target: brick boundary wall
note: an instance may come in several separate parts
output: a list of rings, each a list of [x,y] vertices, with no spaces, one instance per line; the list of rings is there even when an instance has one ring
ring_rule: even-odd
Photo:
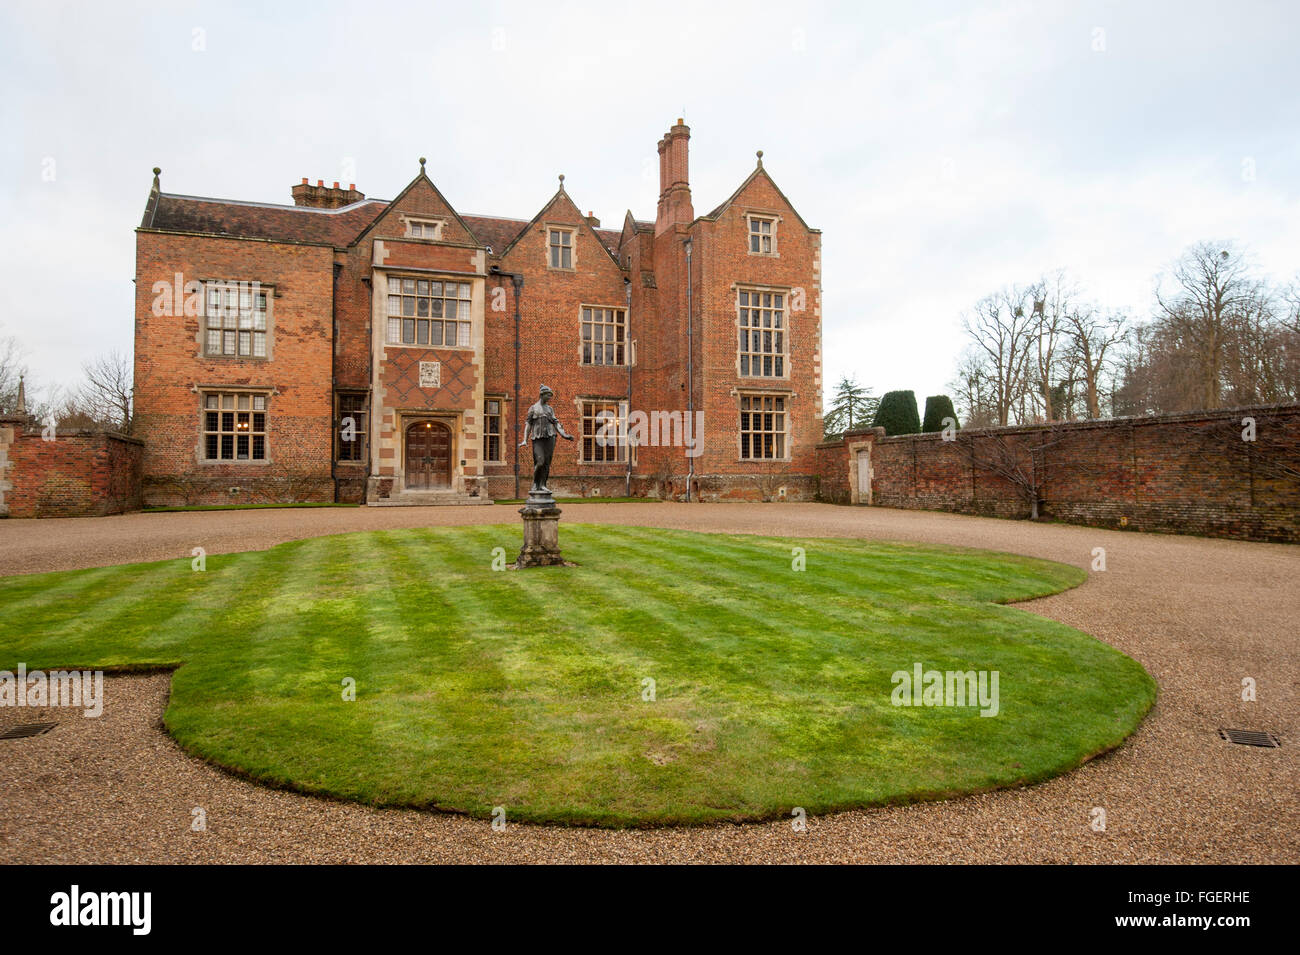
[[[824,500],[853,504],[856,482],[849,445],[856,439],[871,450],[871,503],[884,506],[1023,518],[1031,516],[1031,499],[1025,487],[995,472],[1010,465],[1028,473],[1032,456],[1039,484],[1039,510],[1041,518],[1092,526],[1267,541],[1300,542],[1300,405],[1279,405],[1182,414],[963,431],[955,441],[944,441],[939,433],[893,437],[861,433],[818,446]],[[1243,439],[1246,417],[1255,421],[1255,441]]]
[[[0,422],[0,516],[19,518],[101,516],[141,509],[142,503],[142,469],[144,445],[139,439],[111,432],[90,430],[56,431],[54,441],[45,441],[39,428],[30,428],[12,419]]]

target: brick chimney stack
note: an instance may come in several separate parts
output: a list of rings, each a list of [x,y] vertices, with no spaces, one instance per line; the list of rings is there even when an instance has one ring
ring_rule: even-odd
[[[317,208],[334,209],[360,201],[366,197],[356,189],[355,184],[350,184],[346,190],[340,188],[339,182],[334,182],[332,187],[326,187],[323,180],[318,180],[315,186],[310,185],[309,180],[304,177],[300,184],[292,186],[291,193],[295,206]]]
[[[680,224],[689,224],[695,218],[690,194],[688,164],[688,143],[690,135],[689,128],[680,117],[658,145],[660,160],[660,193],[656,223],[656,236]]]

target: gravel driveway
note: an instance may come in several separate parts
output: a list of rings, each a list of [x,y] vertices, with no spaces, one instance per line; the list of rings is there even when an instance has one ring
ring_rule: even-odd
[[[620,523],[713,531],[920,541],[1012,551],[1090,567],[1094,548],[1105,548],[1107,568],[1076,590],[1020,605],[1090,633],[1140,660],[1159,682],[1161,697],[1139,731],[1120,749],[1043,785],[928,804],[856,811],[809,819],[806,833],[788,823],[621,832],[514,825],[495,832],[488,821],[405,810],[385,810],[267,790],[183,755],[160,727],[170,680],[167,674],[108,677],[103,717],[83,720],[77,711],[0,708],[0,728],[44,718],[60,722],[52,732],[32,739],[0,742],[0,847],[9,862],[721,862],[1141,862],[1300,863],[1300,762],[1297,756],[1300,639],[1300,547],[1121,532],[910,511],[806,504],[564,504],[565,521]],[[92,519],[0,521],[0,575],[144,560],[186,559],[195,545],[214,553],[269,547],[280,541],[362,529],[517,521],[514,507],[301,509],[133,515]],[[1278,750],[1239,746],[1218,739],[1220,726],[1271,730],[1283,739]],[[1257,681],[1258,702],[1240,701],[1244,677]],[[196,807],[204,810],[206,831],[191,831]],[[1099,808],[1105,812],[1104,832],[1089,826]]]

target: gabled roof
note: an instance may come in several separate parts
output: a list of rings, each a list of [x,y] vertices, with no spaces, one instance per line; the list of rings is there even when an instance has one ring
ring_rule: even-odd
[[[801,225],[810,231],[820,231],[811,228],[799,213],[770,175],[764,169],[760,152],[757,166],[754,170],[734,192],[728,199],[706,215],[698,217],[702,219],[715,220],[732,205],[735,201],[749,186],[756,179],[760,176],[764,177],[789,208]]]
[[[347,246],[381,214],[388,204],[381,200],[367,199],[334,210],[158,193],[151,198],[140,228],[164,231],[259,239],[291,243]]]
[[[497,255],[502,256],[508,253],[525,233],[542,220],[549,210],[561,199],[565,200],[576,210],[583,221],[583,226],[592,232],[615,264],[621,266],[618,260],[618,252],[620,233],[609,230],[594,228],[588,223],[576,204],[564,189],[562,175],[560,189],[543,206],[535,216],[524,225],[505,248],[494,248]]]
[[[462,217],[427,175],[425,168],[426,160],[421,156],[419,173],[391,202],[387,203],[387,208],[396,208],[410,192],[422,183],[426,184],[451,215],[459,226],[473,238],[473,233]],[[354,239],[353,243],[361,241],[379,220],[380,216],[376,216]]]

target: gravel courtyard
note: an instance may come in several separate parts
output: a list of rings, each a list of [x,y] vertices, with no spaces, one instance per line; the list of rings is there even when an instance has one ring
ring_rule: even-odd
[[[0,845],[5,862],[124,863],[221,862],[1142,862],[1300,863],[1300,764],[1296,748],[1300,692],[1300,548],[884,509],[805,504],[563,504],[565,522],[616,523],[737,533],[902,540],[1012,551],[1090,568],[1095,547],[1105,548],[1107,567],[1077,589],[1020,606],[1090,633],[1139,660],[1159,682],[1161,698],[1136,734],[1121,748],[1045,785],[926,804],[856,811],[808,819],[807,832],[795,832],[788,819],[754,825],[624,832],[510,825],[498,833],[487,821],[407,810],[384,810],[267,790],[183,755],[160,726],[171,677],[167,674],[107,677],[104,716],[83,720],[79,711],[0,708],[0,727],[43,719],[59,721],[54,731],[36,738],[0,742]],[[139,514],[107,518],[0,522],[0,576],[166,558],[188,561],[195,546],[211,554],[269,547],[281,541],[369,529],[517,521],[514,507],[336,508]],[[1237,746],[1218,739],[1219,727],[1270,730],[1283,739],[1279,749]],[[1242,678],[1255,678],[1259,701],[1241,702]],[[190,830],[195,807],[206,813],[206,831]],[[1105,814],[1104,832],[1089,826],[1099,807]]]

